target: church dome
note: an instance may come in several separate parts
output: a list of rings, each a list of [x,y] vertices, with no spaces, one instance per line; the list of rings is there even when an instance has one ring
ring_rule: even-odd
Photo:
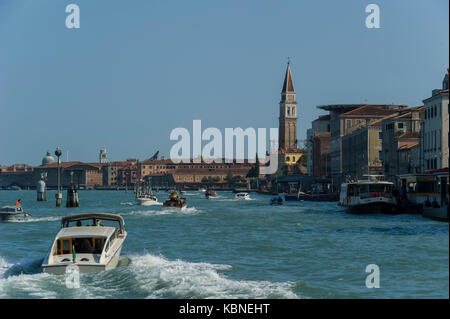
[[[42,165],[45,165],[50,164],[55,162],[54,158],[51,155],[49,151],[48,151],[46,155],[42,160]]]

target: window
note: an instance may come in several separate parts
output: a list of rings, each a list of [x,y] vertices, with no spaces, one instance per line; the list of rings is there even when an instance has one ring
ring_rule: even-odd
[[[346,127],[349,128],[351,127],[351,120],[346,120]]]
[[[403,128],[403,123],[398,123],[398,127],[399,129]]]

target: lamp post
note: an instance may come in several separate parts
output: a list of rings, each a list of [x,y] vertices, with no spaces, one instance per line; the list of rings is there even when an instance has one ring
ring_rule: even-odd
[[[62,154],[62,152],[58,147],[55,151],[55,155],[56,155],[58,159],[57,172],[57,193],[55,194],[56,202],[56,207],[60,207],[61,205],[62,196],[60,184],[60,157]]]

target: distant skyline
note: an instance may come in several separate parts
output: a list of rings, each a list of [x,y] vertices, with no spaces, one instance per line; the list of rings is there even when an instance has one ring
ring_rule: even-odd
[[[414,106],[423,105],[422,100],[430,96],[432,89],[439,88],[449,63],[449,4],[447,0],[421,1],[416,0],[378,1],[296,1],[235,1],[160,1],[136,0],[132,1],[46,0],[0,0],[0,165],[19,163],[39,166],[48,149],[53,154],[56,147],[63,149],[63,162],[69,150],[69,161],[98,162],[100,149],[106,147],[109,161],[120,161],[128,158],[147,159],[157,151],[167,158],[174,142],[169,137],[171,130],[177,127],[184,127],[192,131],[192,120],[201,119],[203,128],[216,127],[223,131],[225,127],[278,127],[279,103],[287,61],[289,56],[298,103],[298,138],[303,141],[312,120],[326,113],[315,106],[342,103],[393,103]],[[78,4],[81,12],[81,29],[67,29],[65,7],[71,3]],[[365,27],[366,7],[370,2],[380,6],[380,29],[369,29]]]

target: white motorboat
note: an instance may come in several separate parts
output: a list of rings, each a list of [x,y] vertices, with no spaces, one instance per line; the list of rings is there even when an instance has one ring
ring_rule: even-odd
[[[64,274],[66,271],[66,267],[76,265],[81,273],[95,272],[112,269],[116,267],[118,263],[123,243],[126,238],[127,234],[124,228],[124,221],[121,216],[112,214],[92,213],[86,214],[74,215],[62,218],[61,223],[61,229],[58,233],[51,247],[42,264],[43,271],[47,273],[56,274]]]
[[[248,193],[244,192],[240,192],[236,194],[235,197],[236,199],[240,199],[249,200],[250,198]]]
[[[11,221],[21,221],[25,220],[32,215],[24,211],[23,210],[21,206],[5,206],[0,209],[0,221],[6,221],[4,222]]]
[[[396,200],[392,193],[393,187],[393,183],[385,181],[380,181],[362,180],[360,181],[344,183],[341,186],[340,198],[339,205],[346,208],[349,212],[361,214],[370,213],[392,213],[396,205]]]
[[[206,192],[206,189],[204,188],[200,188],[199,191],[202,192]]]
[[[136,202],[137,200],[138,204],[144,206],[157,205],[159,204],[158,199],[152,194],[143,194],[136,197]]]

